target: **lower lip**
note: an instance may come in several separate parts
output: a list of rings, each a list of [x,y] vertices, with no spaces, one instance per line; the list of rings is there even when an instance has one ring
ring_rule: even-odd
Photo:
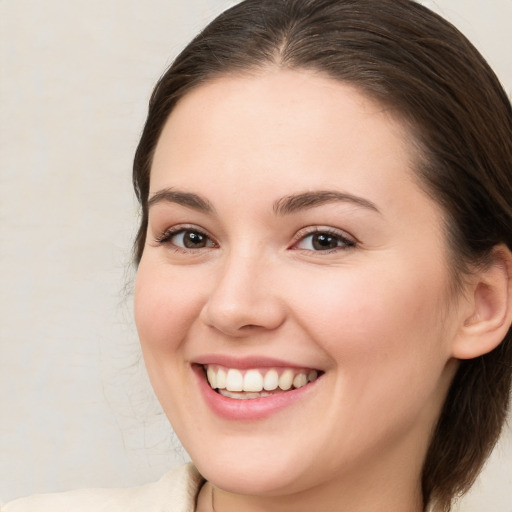
[[[193,365],[193,369],[203,396],[207,404],[215,414],[222,418],[234,421],[252,421],[264,419],[301,400],[316,387],[317,380],[300,388],[260,398],[250,399],[235,399],[223,396],[212,389],[208,383],[202,367],[198,365]]]

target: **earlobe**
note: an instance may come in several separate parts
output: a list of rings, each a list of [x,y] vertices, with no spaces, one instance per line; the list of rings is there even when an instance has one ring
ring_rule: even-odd
[[[493,350],[502,342],[511,326],[512,320],[512,254],[506,246],[500,245],[493,250],[491,263],[484,268],[476,272],[469,293],[468,299],[469,303],[458,333],[454,341],[452,353],[453,357],[460,359],[469,359],[478,357]]]

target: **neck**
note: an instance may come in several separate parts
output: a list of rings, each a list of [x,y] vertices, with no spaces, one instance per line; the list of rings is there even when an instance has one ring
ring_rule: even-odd
[[[311,503],[309,500],[297,501],[288,499],[284,502],[274,497],[266,499],[257,497],[232,495],[218,489],[214,489],[208,512],[238,512],[242,510],[246,512],[311,512],[311,510],[321,510],[325,512],[388,512],[392,510],[396,512],[424,512],[423,504],[420,496],[406,499],[386,499],[382,497],[377,501],[365,496],[356,504],[351,498],[344,499],[339,492],[334,501],[330,495],[325,495]]]
[[[390,512],[424,512],[420,481],[421,467],[417,467],[415,471],[411,471],[411,462],[388,469],[378,476],[373,472],[368,472],[366,467],[365,474],[357,474],[352,471],[350,475],[333,475],[332,480],[296,493],[251,496],[231,493],[209,485],[207,492],[208,507],[204,512],[261,512],[309,512],[313,510],[321,510],[325,512]],[[197,512],[203,512],[199,507]]]

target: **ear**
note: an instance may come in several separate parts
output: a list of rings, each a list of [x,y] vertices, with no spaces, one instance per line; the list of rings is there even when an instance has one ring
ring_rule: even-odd
[[[467,302],[464,307],[461,325],[452,347],[452,356],[459,359],[468,359],[475,358],[491,351],[502,342],[511,326],[512,322],[512,254],[506,246],[501,245],[494,247],[491,257],[491,262],[484,268],[477,271],[471,278],[471,284],[467,289]]]

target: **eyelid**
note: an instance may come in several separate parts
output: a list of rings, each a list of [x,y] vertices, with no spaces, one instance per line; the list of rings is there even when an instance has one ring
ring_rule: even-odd
[[[196,225],[188,224],[177,224],[179,225],[172,226],[164,230],[158,235],[154,237],[154,241],[159,245],[171,244],[177,250],[185,252],[195,252],[201,249],[209,249],[218,247],[218,244],[214,238],[204,229]],[[208,238],[213,243],[214,247],[209,247],[192,249],[179,246],[171,243],[170,240],[178,234],[186,231],[191,231],[196,232]]]
[[[357,246],[360,242],[352,235],[341,229],[328,226],[317,226],[308,226],[301,229],[294,235],[290,249],[295,250],[302,250],[310,252],[327,253],[334,251],[345,250]],[[344,242],[346,246],[323,251],[312,251],[308,249],[304,249],[294,248],[297,244],[309,236],[317,234],[318,233],[324,233],[338,238]]]
[[[316,225],[305,227],[296,232],[289,247],[292,250],[302,250],[310,252],[327,253],[341,250],[345,250],[353,247],[359,245],[359,241],[352,235],[343,230],[329,226],[323,226]],[[183,252],[196,252],[202,249],[208,249],[220,247],[218,242],[204,229],[196,225],[190,224],[180,224],[170,227],[164,230],[158,235],[154,237],[155,244],[162,245],[168,244],[173,246],[175,250]],[[308,237],[318,233],[326,234],[337,238],[342,241],[345,245],[323,251],[313,251],[309,249],[296,248],[297,244]],[[196,232],[208,238],[213,246],[192,249],[173,244],[169,241],[175,236],[182,232],[191,231]]]

